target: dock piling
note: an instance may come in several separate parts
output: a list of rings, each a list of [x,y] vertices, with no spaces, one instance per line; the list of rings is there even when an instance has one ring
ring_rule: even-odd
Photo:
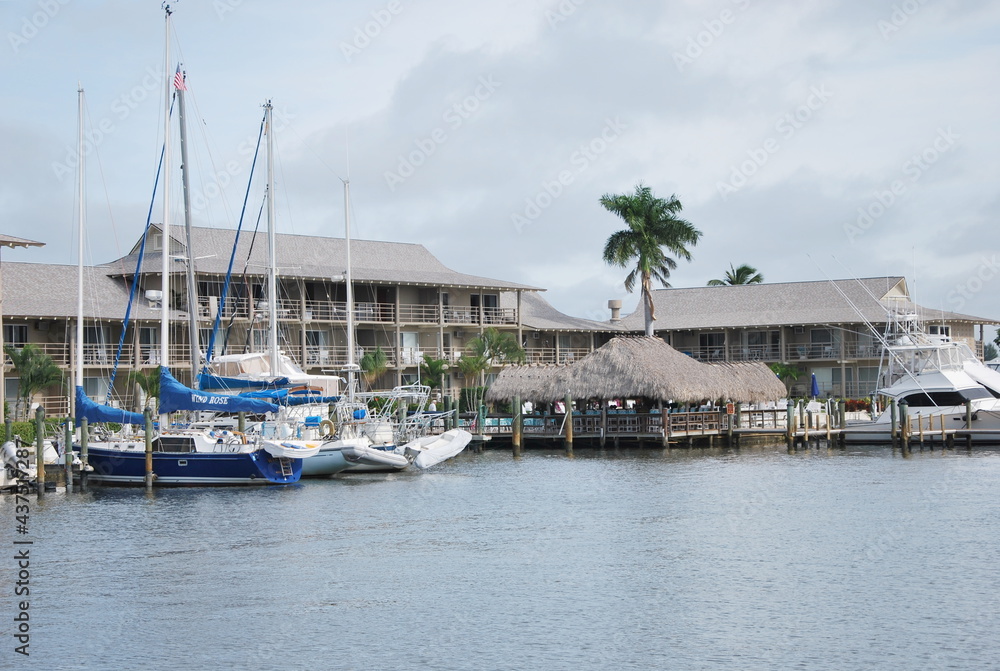
[[[72,468],[73,462],[72,437],[72,418],[68,417],[66,421],[64,433],[64,460],[65,474],[66,492],[70,494],[73,490],[73,477]]]
[[[152,445],[152,417],[150,408],[144,409],[145,447],[145,487],[147,492],[152,491],[154,477],[153,468]]]
[[[38,497],[43,497],[45,490],[45,481],[46,477],[44,459],[44,411],[42,407],[38,407],[35,414],[36,436],[36,488]]]
[[[522,423],[522,403],[519,395],[515,395],[513,399],[512,416],[512,450],[514,458],[521,457],[522,439],[521,427]]]
[[[565,397],[565,410],[566,414],[565,423],[565,448],[567,456],[573,456],[573,412],[572,403],[573,399],[568,392]]]
[[[81,421],[81,461],[80,484],[80,491],[83,492],[87,491],[87,484],[88,476],[87,472],[88,462],[89,423],[85,416]]]

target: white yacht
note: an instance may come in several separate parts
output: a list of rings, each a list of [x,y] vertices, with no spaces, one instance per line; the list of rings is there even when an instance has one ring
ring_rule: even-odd
[[[844,433],[846,442],[859,443],[891,441],[892,412],[891,403],[901,404],[905,402],[912,435],[916,435],[922,426],[925,434],[940,436],[943,427],[945,431],[974,429],[973,442],[1000,443],[1000,372],[979,360],[966,343],[955,341],[945,335],[928,334],[922,330],[914,315],[906,315],[895,322],[902,326],[891,339],[886,339],[885,354],[887,359],[881,374],[878,395],[884,398],[884,409],[873,421],[850,424]],[[971,407],[971,427],[967,419],[967,402]]]

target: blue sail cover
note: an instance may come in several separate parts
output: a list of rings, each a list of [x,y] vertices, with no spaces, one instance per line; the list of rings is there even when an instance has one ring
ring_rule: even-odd
[[[282,377],[271,380],[254,380],[231,377],[218,376],[207,373],[199,373],[198,380],[199,389],[204,390],[267,389],[276,388],[289,385],[289,381],[287,377]]]
[[[143,414],[131,412],[105,405],[98,404],[87,396],[81,386],[77,386],[75,395],[76,405],[76,416],[75,420],[76,426],[80,426],[84,417],[90,422],[112,422],[122,424],[128,424],[143,425],[145,421]]]
[[[172,375],[166,366],[161,366],[160,385],[160,412],[165,414],[179,410],[203,410],[221,412],[248,412],[253,414],[276,413],[279,409],[277,405],[261,400],[234,395],[228,395],[194,390],[179,383]]]
[[[340,400],[340,396],[322,396],[310,393],[306,390],[274,389],[272,390],[266,390],[242,392],[240,395],[247,398],[268,399],[275,403],[290,406],[327,403],[335,403]]]

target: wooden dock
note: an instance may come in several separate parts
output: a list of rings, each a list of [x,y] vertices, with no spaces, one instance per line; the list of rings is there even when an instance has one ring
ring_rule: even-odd
[[[570,451],[573,443],[590,446],[653,446],[739,445],[743,441],[769,440],[786,442],[791,447],[805,447],[811,444],[845,444],[845,413],[807,413],[798,408],[791,411],[784,409],[754,410],[730,413],[724,409],[666,413],[574,414],[568,431],[566,415],[524,415],[520,437],[513,432],[514,418],[509,415],[495,415],[488,417],[481,427],[468,427],[482,443],[494,438],[493,447],[507,447],[519,439],[523,447],[544,447],[567,443]],[[896,436],[881,442],[905,448],[942,446],[949,448],[963,442],[970,446],[977,435],[998,434],[996,430],[950,429],[924,430],[922,426],[908,422],[897,427]]]

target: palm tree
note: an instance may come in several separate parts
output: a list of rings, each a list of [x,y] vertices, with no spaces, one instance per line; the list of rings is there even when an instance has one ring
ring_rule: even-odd
[[[61,381],[63,373],[53,361],[51,357],[43,352],[36,344],[28,343],[19,349],[9,345],[5,346],[4,350],[11,360],[14,368],[18,375],[18,396],[23,402],[21,406],[21,417],[25,415],[30,404],[30,399],[38,392]]]
[[[793,365],[775,362],[768,366],[784,384],[785,382],[786,390],[790,390],[791,383],[803,376],[804,373],[798,367]]]
[[[678,216],[683,207],[674,194],[668,199],[656,198],[648,187],[639,182],[633,194],[605,194],[599,201],[606,209],[622,218],[629,227],[611,234],[606,243],[603,254],[604,261],[613,266],[625,268],[634,263],[635,265],[625,279],[625,288],[630,294],[639,278],[645,311],[645,335],[652,336],[655,317],[652,293],[652,279],[656,279],[665,287],[669,288],[670,271],[677,267],[677,262],[665,253],[663,248],[680,258],[690,261],[691,255],[687,247],[696,245],[702,233],[690,223]]]
[[[379,345],[374,351],[364,354],[359,363],[365,383],[371,388],[381,375],[385,373],[388,368],[388,357]]]
[[[761,273],[755,268],[744,263],[736,269],[731,262],[729,271],[726,271],[725,279],[713,279],[708,282],[706,286],[726,286],[754,284],[762,283],[764,279]]]
[[[160,368],[158,365],[156,368],[146,372],[139,370],[131,371],[128,376],[128,383],[136,385],[143,393],[145,397],[140,412],[148,406],[152,408],[155,413],[155,406],[149,402],[154,398],[158,399],[160,387]]]
[[[439,359],[429,358],[423,360],[420,365],[421,378],[424,383],[433,390],[442,386],[445,373],[448,367],[448,359]]]
[[[485,393],[485,373],[494,366],[510,363],[523,363],[526,359],[526,353],[512,333],[500,331],[493,327],[488,327],[478,336],[469,341],[466,352],[456,361],[456,366],[467,381],[472,381],[472,390],[470,401],[477,410],[481,407]]]

